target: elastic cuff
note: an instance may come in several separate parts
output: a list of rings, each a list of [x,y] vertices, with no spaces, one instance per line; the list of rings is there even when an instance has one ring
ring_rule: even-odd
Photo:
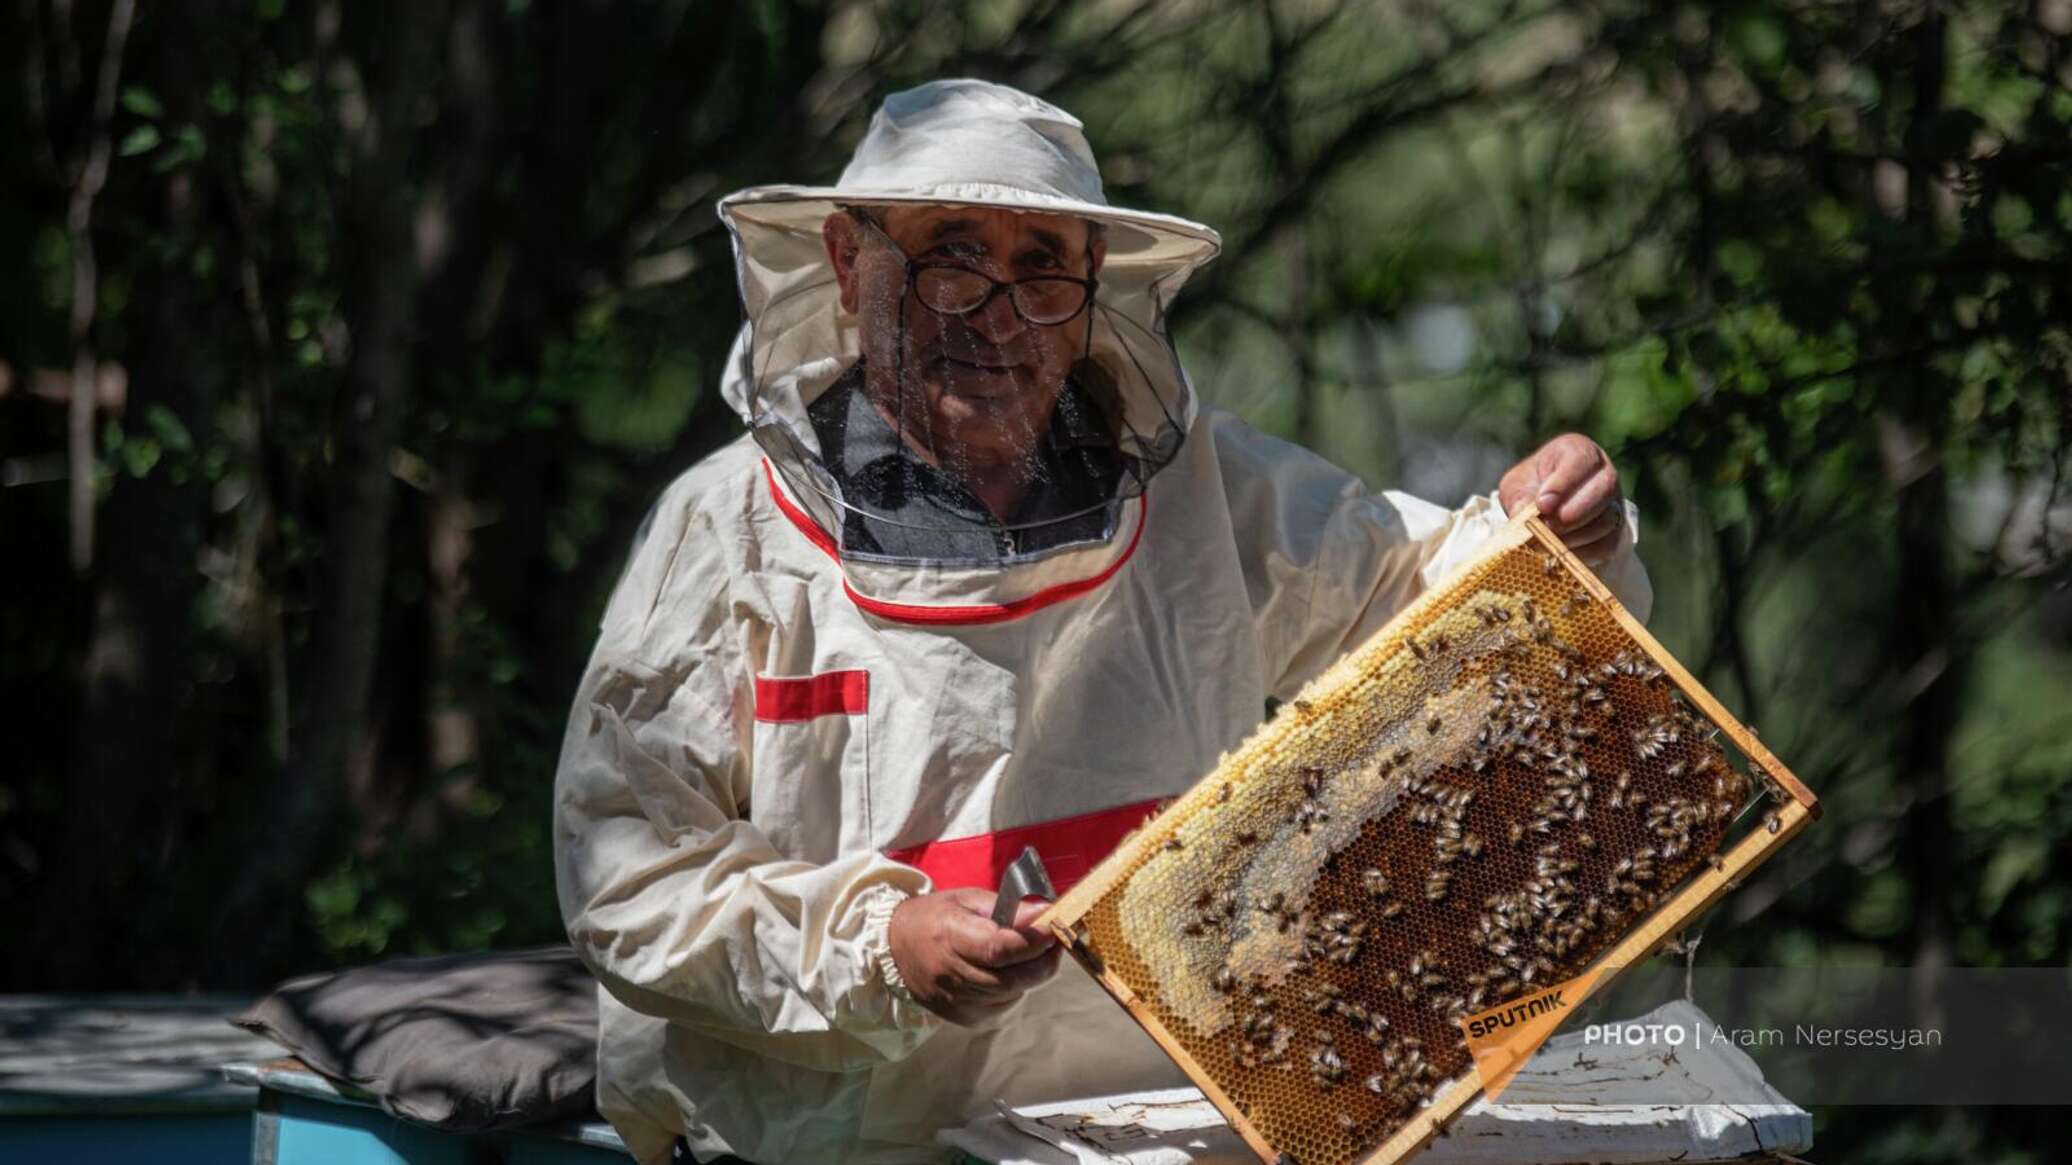
[[[870,890],[863,904],[864,922],[859,939],[859,946],[875,968],[877,976],[886,988],[891,1002],[891,1019],[894,1026],[909,1030],[929,1030],[939,1023],[939,1017],[918,1002],[900,972],[890,947],[889,926],[894,910],[911,896],[908,892],[895,886],[881,885]]]
[[[1471,495],[1451,515],[1436,537],[1427,539],[1423,562],[1418,574],[1421,584],[1427,588],[1436,586],[1462,564],[1476,557],[1489,540],[1509,523],[1495,490],[1485,495]]]

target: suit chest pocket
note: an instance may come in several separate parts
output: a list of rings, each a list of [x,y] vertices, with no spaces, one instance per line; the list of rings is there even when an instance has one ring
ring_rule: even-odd
[[[754,683],[754,778],[750,817],[786,857],[823,862],[870,845],[871,722],[869,673],[859,668],[801,676],[756,676]]]

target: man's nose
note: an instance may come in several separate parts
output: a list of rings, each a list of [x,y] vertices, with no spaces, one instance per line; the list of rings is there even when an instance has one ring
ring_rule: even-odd
[[[991,343],[998,344],[1015,339],[1027,326],[1013,308],[1010,288],[1000,287],[992,298],[977,311],[964,317],[965,322],[978,334]]]

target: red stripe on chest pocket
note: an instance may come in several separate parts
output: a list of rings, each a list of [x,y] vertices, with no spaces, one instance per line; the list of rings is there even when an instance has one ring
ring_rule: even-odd
[[[796,678],[756,677],[754,681],[755,720],[768,723],[804,722],[825,715],[852,715],[865,713],[868,706],[868,672],[859,668]]]

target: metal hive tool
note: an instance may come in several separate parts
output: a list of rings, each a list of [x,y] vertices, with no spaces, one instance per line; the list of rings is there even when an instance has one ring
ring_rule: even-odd
[[[1815,815],[1817,799],[1654,640],[1535,516],[1512,521],[1483,551],[1323,676],[1060,900],[1041,920],[1198,1084],[1263,1160],[1312,1165],[1388,1165],[1414,1153],[1482,1090],[1458,1018],[1600,969],[1596,989],[1655,950]]]

